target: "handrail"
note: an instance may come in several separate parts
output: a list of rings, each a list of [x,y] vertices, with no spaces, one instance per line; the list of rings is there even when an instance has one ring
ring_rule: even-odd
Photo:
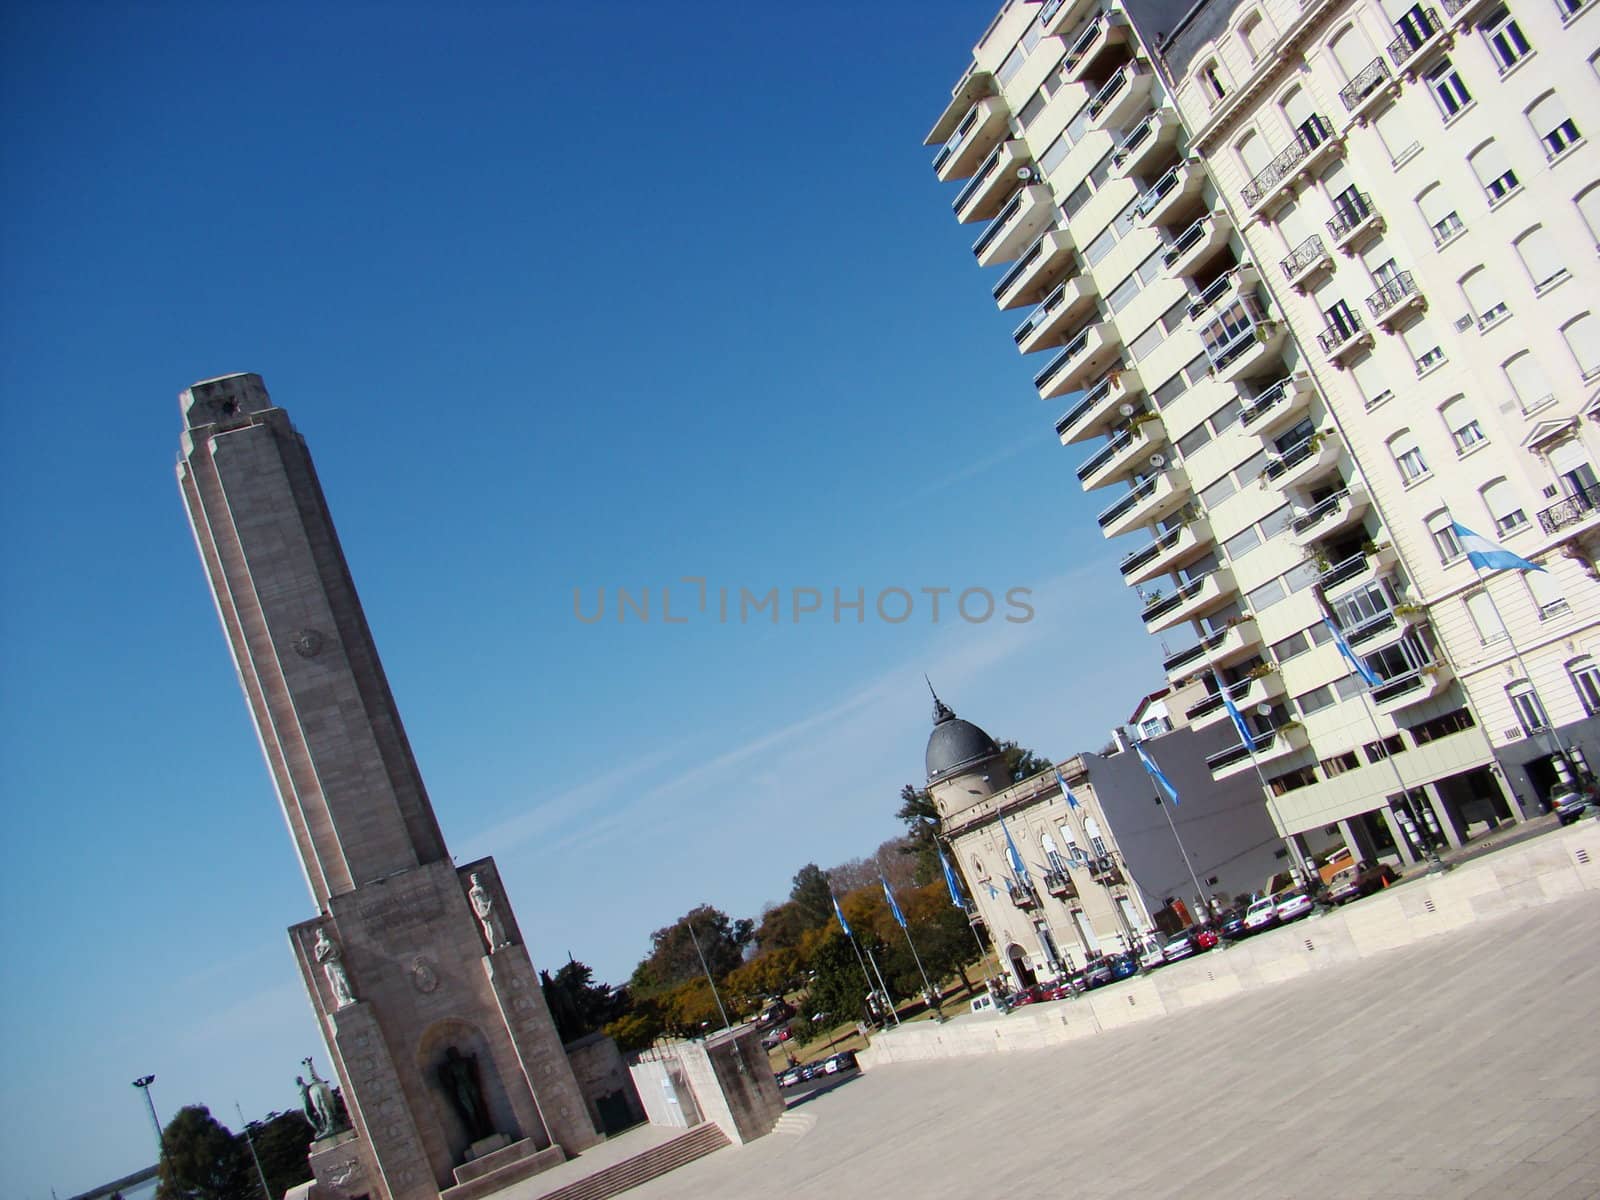
[[[1324,244],[1320,235],[1313,234],[1293,249],[1287,257],[1282,260],[1281,265],[1285,278],[1292,281],[1312,265],[1326,256]]]
[[[1241,428],[1245,429],[1258,418],[1283,401],[1288,393],[1293,376],[1279,380],[1261,392],[1241,411],[1239,419]]]
[[[1157,109],[1148,114],[1124,137],[1114,153],[1112,161],[1114,166],[1121,166],[1131,155],[1132,150],[1151,135],[1158,115],[1163,110]]]
[[[1108,107],[1112,99],[1127,85],[1130,74],[1128,64],[1123,64],[1107,81],[1089,102],[1086,111],[1088,120],[1092,122]]]
[[[1318,334],[1319,347],[1327,354],[1332,355],[1365,332],[1364,327],[1359,318],[1352,312],[1343,317],[1343,324],[1329,324],[1324,331]]]
[[[1373,318],[1377,318],[1400,303],[1407,297],[1417,293],[1417,287],[1412,272],[1400,272],[1371,295],[1366,301]]]
[[[1034,308],[1027,317],[1013,332],[1013,341],[1019,345],[1060,305],[1070,280],[1061,283]]]
[[[952,204],[953,211],[959,213],[972,198],[987,182],[998,166],[999,160],[1008,142],[1003,139],[988,155],[973,176],[961,189]]]
[[[1247,207],[1254,208],[1270,189],[1291,173],[1294,167],[1333,135],[1333,127],[1319,114],[1313,114],[1296,132],[1291,144],[1282,151],[1242,189],[1241,199]]]
[[[993,288],[992,294],[997,300],[1042,254],[1042,242],[1058,227],[1053,227],[1044,232],[1004,274]]]
[[[1148,215],[1160,201],[1167,194],[1177,185],[1179,169],[1183,164],[1179,163],[1165,171],[1139,198],[1135,205],[1135,212],[1142,217]]]
[[[1200,593],[1205,583],[1218,571],[1226,568],[1215,568],[1213,571],[1189,581],[1179,587],[1169,595],[1163,596],[1147,604],[1141,613],[1141,620],[1148,621],[1174,609]]]
[[[1163,252],[1163,265],[1169,267],[1204,237],[1206,223],[1211,220],[1212,214],[1207,213],[1192,223],[1175,237]]]
[[[1285,473],[1310,458],[1316,450],[1320,448],[1322,435],[1317,433],[1313,433],[1289,448],[1279,457],[1269,462],[1263,473],[1270,479],[1276,479]]]
[[[1098,316],[1072,338],[1033,378],[1035,388],[1042,386],[1085,348],[1090,333],[1098,323]]]
[[[1337,244],[1373,214],[1370,194],[1357,191],[1354,199],[1335,204],[1336,213],[1335,217],[1326,222],[1330,235]]]
[[[977,122],[978,109],[981,104],[992,97],[984,96],[975,101],[964,116],[954,132],[945,142],[935,156],[933,164],[935,171],[939,170],[954,151],[965,139]]]
[[[1354,77],[1339,93],[1347,111],[1353,111],[1362,101],[1387,82],[1390,77],[1389,66],[1381,56],[1376,58]]]
[[[1188,526],[1184,525],[1166,532],[1153,540],[1145,546],[1131,552],[1122,559],[1119,565],[1120,573],[1127,574],[1144,565],[1175,545]]]
[[[1350,489],[1342,489],[1320,501],[1294,519],[1291,527],[1293,533],[1302,533],[1318,524],[1327,516],[1338,510],[1350,497]]]
[[[1199,293],[1187,308],[1187,315],[1191,320],[1198,317],[1231,292],[1236,282],[1234,272],[1230,270],[1215,280]]]
[[[1122,430],[1111,437],[1103,447],[1076,469],[1077,478],[1081,481],[1092,475],[1123,450],[1134,444],[1136,440],[1142,440],[1136,427]]]
[[[974,255],[981,255],[993,239],[1015,219],[1021,208],[1021,203],[1028,184],[1024,182],[1002,208],[972,247]]]
[[[1369,556],[1363,551],[1358,552],[1332,565],[1320,572],[1317,578],[1317,584],[1324,588],[1332,587],[1357,577],[1369,567]]]
[[[1587,519],[1600,509],[1600,484],[1585,487],[1539,513],[1540,524],[1547,533],[1555,533],[1562,529]]]
[[[1136,486],[1100,513],[1097,519],[1098,523],[1102,528],[1122,516],[1137,504],[1153,495],[1157,487],[1166,476],[1158,474],[1151,476]]]
[[[1389,43],[1387,50],[1397,69],[1424,46],[1430,38],[1441,30],[1435,10],[1418,6],[1411,9],[1394,24],[1399,36]]]
[[[1084,29],[1067,50],[1063,60],[1063,67],[1068,70],[1074,69],[1087,52],[1090,45],[1107,23],[1107,12],[1102,9],[1089,21]]]

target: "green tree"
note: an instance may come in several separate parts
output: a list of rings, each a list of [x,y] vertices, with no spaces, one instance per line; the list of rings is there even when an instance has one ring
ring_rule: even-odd
[[[796,906],[806,928],[815,928],[826,924],[833,917],[832,894],[827,875],[814,863],[808,863],[793,876],[790,902]]]
[[[553,974],[541,971],[541,982],[545,998],[562,1041],[571,1042],[599,1029],[625,1012],[630,1002],[626,990],[594,981],[592,969],[580,961],[570,960]]]
[[[918,883],[926,883],[941,876],[937,848],[937,832],[939,825],[939,815],[933,799],[927,790],[909,784],[902,787],[900,795],[901,804],[895,815],[906,824],[907,832],[902,844],[901,853],[915,857],[915,878]]]
[[[156,1200],[255,1200],[259,1193],[247,1147],[201,1105],[190,1105],[180,1109],[163,1132],[164,1153],[160,1164]]]
[[[744,951],[754,937],[754,923],[748,919],[733,920],[725,912],[702,903],[672,924],[652,932],[652,953],[638,964],[630,980],[629,988],[636,997],[646,998],[660,994],[709,971],[713,977],[722,978],[741,964]]]
[[[264,1122],[249,1122],[247,1127],[272,1198],[282,1197],[289,1188],[313,1178],[307,1153],[315,1134],[311,1124],[300,1110],[291,1110],[270,1115]]]
[[[832,1026],[864,1018],[868,1012],[866,1000],[869,990],[858,958],[848,939],[836,929],[818,939],[810,954],[809,963],[814,975],[808,992],[801,1006],[801,1020],[795,1022],[796,1035],[803,1041]],[[876,954],[883,948],[869,931],[865,936]],[[864,935],[858,930],[858,939]]]
[[[793,900],[769,907],[764,913],[754,936],[756,944],[763,953],[798,947],[807,927],[801,908]]]
[[[1020,747],[1015,741],[1001,741],[999,745],[1005,760],[1007,770],[1013,782],[1022,781],[1051,768],[1055,765],[1050,758],[1037,755],[1033,750]]]

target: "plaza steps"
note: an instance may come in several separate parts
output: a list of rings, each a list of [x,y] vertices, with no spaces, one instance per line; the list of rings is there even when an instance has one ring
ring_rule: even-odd
[[[669,1141],[540,1196],[537,1200],[605,1200],[731,1144],[729,1139],[714,1123],[706,1122]]]

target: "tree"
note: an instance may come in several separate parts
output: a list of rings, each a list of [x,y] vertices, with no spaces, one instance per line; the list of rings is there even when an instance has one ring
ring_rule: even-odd
[[[255,1181],[247,1147],[201,1105],[190,1105],[180,1109],[163,1132],[164,1153],[160,1164],[156,1200],[255,1200],[260,1188]]]
[[[599,1029],[625,1012],[630,1002],[626,990],[594,982],[592,969],[578,960],[570,960],[552,975],[541,970],[541,982],[545,998],[562,1041],[571,1042]]]
[[[901,804],[895,815],[907,825],[907,832],[902,844],[902,853],[915,857],[915,881],[925,883],[940,876],[941,870],[938,862],[937,839],[939,816],[936,806],[929,792],[909,784],[902,786],[900,796]]]
[[[247,1127],[271,1197],[281,1197],[289,1189],[312,1178],[308,1154],[315,1131],[302,1112],[296,1109],[272,1114],[264,1122],[250,1122]]]
[[[665,992],[708,971],[716,978],[722,978],[741,964],[744,951],[754,937],[754,922],[748,919],[733,920],[719,909],[702,903],[675,922],[651,933],[651,954],[639,963],[630,979],[629,988],[635,996],[646,998]]]
[[[1005,760],[1010,777],[1013,782],[1022,781],[1042,772],[1053,768],[1054,764],[1050,758],[1040,756],[1030,749],[1023,748],[1013,741],[1001,741],[999,745]]]
[[[792,900],[766,908],[755,934],[755,942],[762,953],[797,947],[807,927],[802,909]]]
[[[842,933],[835,929],[820,936],[812,948],[809,961],[814,974],[809,991],[801,1007],[801,1020],[795,1023],[796,1034],[804,1042],[826,1027],[863,1018],[868,1014],[866,999],[869,990],[855,951]],[[868,934],[875,953],[881,950],[876,937]]]
[[[796,906],[805,928],[815,928],[824,925],[833,917],[832,894],[827,875],[814,863],[808,863],[793,876],[790,902]]]

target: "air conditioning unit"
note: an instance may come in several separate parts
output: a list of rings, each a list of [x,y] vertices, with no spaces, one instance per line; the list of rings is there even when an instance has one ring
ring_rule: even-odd
[[[1458,332],[1467,330],[1473,326],[1474,322],[1472,315],[1470,313],[1462,316],[1454,322],[1454,327]]]

